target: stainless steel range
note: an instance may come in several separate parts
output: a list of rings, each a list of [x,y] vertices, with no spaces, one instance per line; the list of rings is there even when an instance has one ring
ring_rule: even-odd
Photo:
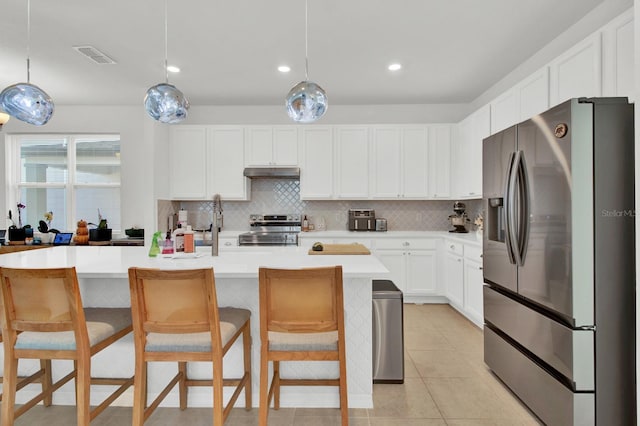
[[[239,246],[246,246],[266,245],[273,246],[298,245],[298,235],[301,230],[301,216],[298,214],[266,214],[262,215],[256,214],[251,214],[249,220],[251,231],[239,235]]]

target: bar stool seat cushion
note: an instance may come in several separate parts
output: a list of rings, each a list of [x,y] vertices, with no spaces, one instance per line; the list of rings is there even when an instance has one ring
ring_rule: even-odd
[[[180,333],[176,334],[160,333],[148,333],[145,350],[148,352],[211,352],[211,332],[199,332],[197,333]],[[219,307],[220,326],[222,345],[225,346],[250,317],[251,313],[249,310],[237,308]]]
[[[334,331],[313,333],[287,333],[268,331],[269,345],[269,350],[274,351],[336,351],[338,343],[338,332]]]
[[[84,310],[89,341],[89,345],[92,346],[104,340],[129,326],[132,324],[130,308],[85,308]],[[18,334],[15,349],[61,350],[76,350],[75,336],[73,331],[53,332],[32,332],[26,331]]]

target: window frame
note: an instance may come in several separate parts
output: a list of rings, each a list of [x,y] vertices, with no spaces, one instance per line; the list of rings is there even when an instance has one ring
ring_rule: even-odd
[[[6,159],[5,163],[7,184],[6,201],[9,210],[15,211],[15,206],[21,201],[21,191],[26,188],[47,189],[64,189],[66,200],[65,206],[66,212],[65,222],[69,232],[74,232],[78,220],[76,216],[77,198],[77,189],[95,189],[118,188],[122,198],[122,174],[118,183],[76,183],[76,176],[77,169],[76,144],[78,140],[83,141],[94,139],[112,140],[116,137],[121,144],[121,135],[116,133],[30,133],[28,134],[17,134],[9,135],[5,151]],[[48,139],[65,140],[67,145],[67,155],[66,159],[67,179],[65,183],[35,182],[21,182],[21,142],[32,140],[46,140]],[[122,224],[122,211],[121,207],[117,218],[112,218],[113,222]],[[120,234],[122,229],[113,229],[113,234]],[[122,172],[122,163],[120,155],[120,169]],[[38,225],[31,224],[33,228]],[[120,153],[123,146],[120,145]]]

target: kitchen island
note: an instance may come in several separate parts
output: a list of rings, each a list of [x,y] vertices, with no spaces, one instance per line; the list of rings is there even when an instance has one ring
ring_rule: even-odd
[[[260,338],[259,323],[258,271],[261,266],[277,268],[298,268],[343,265],[349,408],[369,408],[373,407],[372,392],[372,308],[371,279],[389,273],[376,257],[368,255],[309,256],[305,247],[238,247],[220,250],[219,256],[211,256],[211,247],[198,247],[195,256],[174,258],[170,257],[149,258],[145,247],[95,247],[67,246],[0,255],[0,266],[23,268],[47,268],[76,266],[83,302],[86,307],[129,307],[128,268],[133,266],[166,269],[214,268],[219,306],[231,306],[248,309],[252,312],[251,329],[253,338],[252,357],[253,400],[256,407],[258,402]],[[121,376],[132,375],[134,370],[134,353],[132,336],[128,335],[93,358],[92,372],[97,376]],[[339,407],[338,389],[334,387],[284,387],[281,396],[281,406],[286,407]],[[295,378],[338,377],[338,365],[334,362],[294,362],[281,365],[281,376]],[[152,363],[149,367],[149,400],[153,399],[175,372],[176,363]],[[240,344],[235,344],[225,359],[224,370],[227,377],[240,377],[242,370],[242,353]],[[189,390],[189,406],[211,406],[211,388],[204,387]],[[54,395],[54,404],[75,404],[73,383],[68,383]],[[195,378],[211,378],[211,363],[190,363],[189,374]],[[69,361],[54,362],[54,379],[62,376],[72,368]],[[100,387],[92,387],[92,405],[104,398],[108,392],[100,392]],[[132,404],[132,388],[115,402],[124,406]],[[26,373],[37,368],[36,363],[28,361],[20,364],[19,374]],[[177,389],[174,389],[163,404],[169,406],[178,406]],[[17,401],[22,403],[38,390],[34,386],[32,393],[29,387]],[[243,399],[239,398],[236,404],[241,407]],[[230,397],[230,389],[225,394],[225,398]]]

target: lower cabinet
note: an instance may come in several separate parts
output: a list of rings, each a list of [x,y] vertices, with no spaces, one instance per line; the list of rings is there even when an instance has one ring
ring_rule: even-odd
[[[398,239],[377,239],[375,254],[392,274],[390,278],[403,293],[405,302],[414,302],[421,303],[428,302],[431,297],[443,295],[438,288],[436,274],[436,241],[431,239],[402,240]]]
[[[472,322],[481,327],[483,326],[483,277],[482,264],[480,263],[466,258],[464,261],[464,313]]]
[[[444,280],[445,294],[448,299],[450,304],[460,311],[463,308],[464,302],[464,268],[463,257],[459,255],[446,252],[444,262]]]
[[[462,243],[450,240],[444,240],[444,271],[442,275],[444,279],[444,290],[449,303],[471,321],[480,327],[483,327],[483,294],[482,249],[476,245]]]

